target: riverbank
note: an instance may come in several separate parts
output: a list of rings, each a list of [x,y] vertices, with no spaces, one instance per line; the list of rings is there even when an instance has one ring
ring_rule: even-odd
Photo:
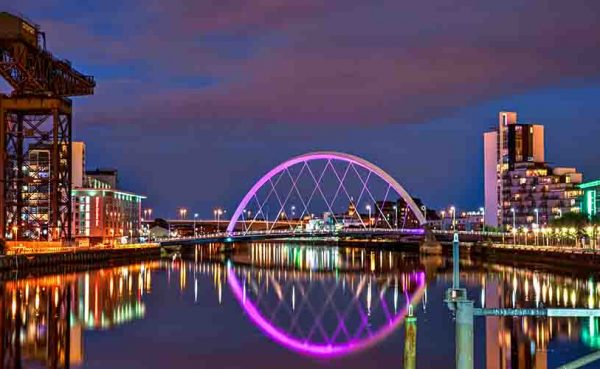
[[[105,248],[99,249],[71,249],[54,252],[42,253],[34,253],[7,255],[0,256],[0,272],[41,268],[71,265],[80,265],[84,268],[93,264],[124,260],[137,260],[160,256],[160,247],[156,244],[133,247]]]

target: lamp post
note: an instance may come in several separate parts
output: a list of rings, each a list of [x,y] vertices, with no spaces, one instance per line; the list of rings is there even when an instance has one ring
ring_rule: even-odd
[[[452,230],[455,231],[456,231],[456,208],[453,206],[450,207],[450,211],[452,214]]]
[[[217,232],[220,232],[220,218],[222,214],[223,216],[224,210],[220,208],[218,208],[214,210],[213,213],[216,218],[217,222]]]
[[[440,212],[441,218],[441,222],[440,226],[441,230],[445,230],[445,220],[446,212],[445,210],[441,210]]]
[[[421,209],[423,212],[425,223],[427,220],[427,209],[425,205],[422,205]]]
[[[194,213],[194,233],[193,231],[194,235],[194,239],[195,238],[197,237],[196,224],[198,216],[198,213]]]
[[[397,205],[394,205],[393,207],[395,214],[395,219],[394,224],[395,222],[395,227],[397,230],[398,226],[398,209]]]
[[[372,228],[371,215],[371,207],[368,203],[366,206],[366,210],[368,211],[368,216],[369,228]]]
[[[513,228],[516,228],[516,218],[515,209],[513,208],[509,209],[511,210],[513,221]]]
[[[516,244],[516,224],[515,209],[511,207],[511,209],[510,209],[512,214],[513,222],[512,230],[513,232],[513,243]]]
[[[479,208],[482,218],[482,232],[485,232],[485,209],[484,207],[480,207],[480,210]]]

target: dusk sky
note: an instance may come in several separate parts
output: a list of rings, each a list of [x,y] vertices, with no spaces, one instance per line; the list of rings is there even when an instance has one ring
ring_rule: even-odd
[[[462,209],[483,206],[483,132],[496,124],[498,110],[518,111],[520,121],[546,125],[546,157],[552,164],[577,167],[587,180],[600,178],[600,53],[600,1],[542,1],[440,0],[436,1],[362,0],[136,0],[110,1],[52,0],[0,0],[0,8],[27,16],[46,32],[49,49],[57,56],[71,60],[76,68],[97,78],[96,95],[75,99],[74,137],[87,142],[89,167],[117,167],[123,189],[146,194],[155,215],[173,217],[180,205],[209,218],[215,205],[233,209],[251,185],[265,172],[288,157],[319,149],[349,152],[378,164],[430,207],[441,207],[453,204]],[[9,92],[7,85],[1,82],[0,91]]]

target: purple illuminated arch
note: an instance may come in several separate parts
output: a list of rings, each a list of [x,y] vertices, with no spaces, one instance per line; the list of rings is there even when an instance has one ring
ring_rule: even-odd
[[[408,304],[395,316],[390,319],[389,323],[384,326],[372,335],[363,339],[354,339],[348,342],[324,344],[322,343],[313,343],[293,336],[272,324],[269,320],[262,315],[260,311],[254,303],[248,299],[245,299],[242,286],[235,273],[231,265],[229,263],[227,276],[228,282],[235,298],[247,314],[251,321],[266,335],[274,341],[289,349],[305,355],[324,358],[344,356],[349,354],[367,349],[384,340],[402,324],[408,312],[408,305],[415,305],[422,297],[426,288],[425,275],[423,271],[412,274],[417,283],[417,289],[412,295],[408,296]]]
[[[271,170],[258,180],[243,198],[232,216],[227,228],[228,234],[234,233],[237,222],[250,201],[263,186],[276,175],[297,164],[318,160],[342,161],[359,166],[375,174],[384,181],[397,192],[410,208],[415,215],[420,225],[426,224],[426,219],[419,208],[407,192],[397,181],[381,168],[370,162],[354,155],[339,152],[325,151],[321,152],[314,152],[308,153],[294,157],[280,164]]]

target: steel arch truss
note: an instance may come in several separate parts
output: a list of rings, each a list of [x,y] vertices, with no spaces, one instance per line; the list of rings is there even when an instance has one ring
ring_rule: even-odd
[[[298,229],[306,219],[312,217],[311,206],[317,199],[336,224],[346,223],[348,217],[355,226],[364,228],[376,226],[386,228],[411,228],[408,223],[420,227],[426,223],[424,215],[413,199],[395,179],[379,167],[357,156],[338,152],[312,152],[292,158],[278,165],[257,181],[244,197],[232,215],[227,229],[228,235],[240,230],[243,235],[257,228],[257,223],[262,223],[261,230],[271,232],[277,227],[285,227],[289,229]],[[341,214],[334,208],[334,204],[340,200],[348,202],[348,213]],[[303,192],[299,188],[300,177],[309,181],[309,188]],[[288,212],[293,197],[296,202],[298,212],[292,216]],[[376,180],[384,185],[379,193],[375,194],[371,187]],[[370,213],[367,218],[361,212],[360,203],[366,203]],[[350,180],[354,180],[358,185],[352,190],[347,187]],[[390,204],[394,204],[395,216],[390,216]],[[276,208],[267,208],[267,202],[274,203]],[[327,184],[324,178],[327,175],[331,179]],[[248,207],[252,207],[256,210],[251,214]],[[319,167],[315,168],[316,161],[320,163]]]

